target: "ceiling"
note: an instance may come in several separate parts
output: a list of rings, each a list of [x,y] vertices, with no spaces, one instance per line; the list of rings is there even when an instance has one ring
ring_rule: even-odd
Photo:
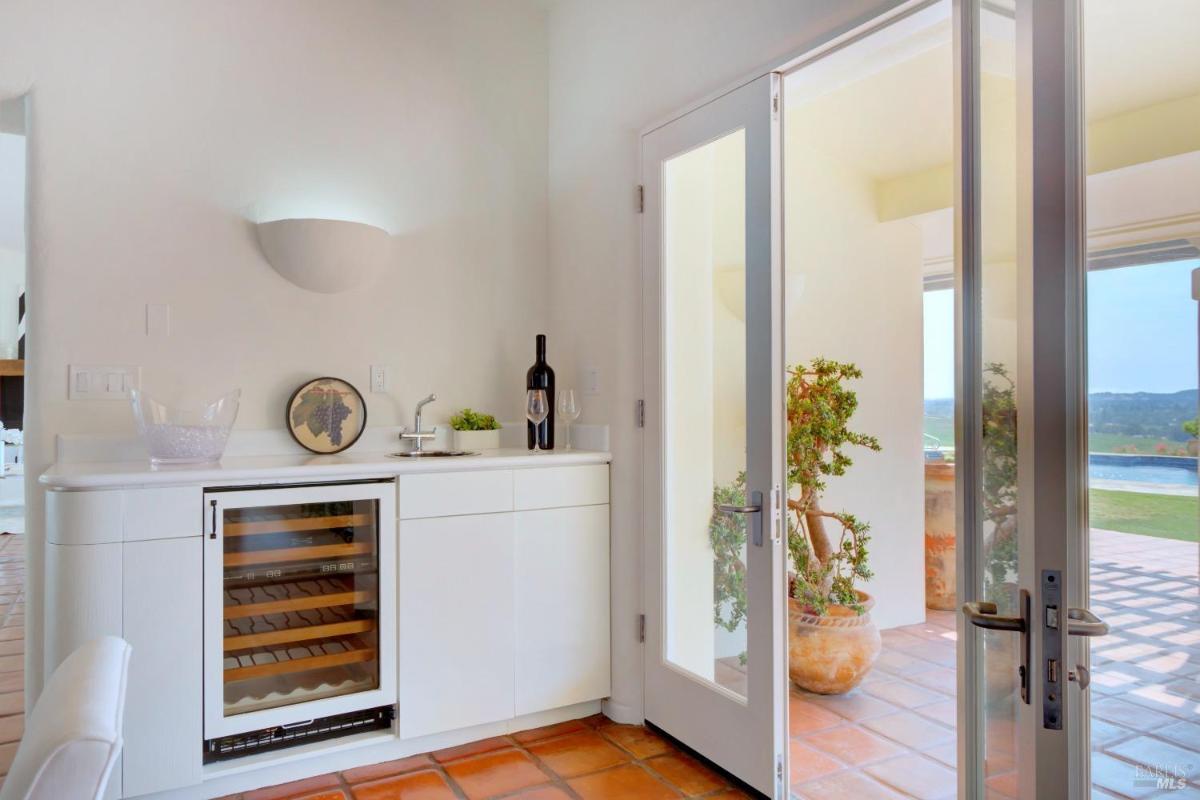
[[[951,162],[954,118],[952,34],[948,3],[942,2],[840,50],[789,76],[785,88],[789,126],[801,126],[800,136],[811,145],[857,167],[868,176],[881,181]],[[1086,105],[1089,122],[1200,92],[1200,17],[1195,0],[1088,0],[1084,4]],[[984,13],[984,70],[998,79],[1013,77],[1013,21]]]

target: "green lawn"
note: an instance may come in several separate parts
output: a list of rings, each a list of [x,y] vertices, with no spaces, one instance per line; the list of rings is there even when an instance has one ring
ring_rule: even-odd
[[[1095,489],[1089,491],[1090,503],[1090,523],[1092,527],[1185,541],[1199,541],[1198,528],[1200,524],[1198,500],[1197,496],[1177,496]]]

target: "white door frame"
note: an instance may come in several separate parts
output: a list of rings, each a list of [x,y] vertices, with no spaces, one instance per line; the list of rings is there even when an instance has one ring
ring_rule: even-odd
[[[785,799],[788,790],[785,760],[787,737],[786,619],[784,589],[786,561],[782,538],[782,487],[784,479],[784,413],[783,293],[780,143],[780,75],[771,73],[746,83],[642,137],[643,217],[643,312],[645,404],[644,475],[645,718],[767,795]],[[748,692],[744,698],[671,663],[666,654],[664,557],[666,452],[664,372],[663,179],[663,162],[741,129],[745,133],[747,498],[755,490],[763,495],[758,512],[747,515],[748,530],[762,526],[762,543],[747,542],[747,606]]]

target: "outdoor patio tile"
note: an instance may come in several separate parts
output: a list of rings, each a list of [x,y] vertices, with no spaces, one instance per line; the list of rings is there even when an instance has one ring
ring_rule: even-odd
[[[904,653],[885,647],[875,665],[876,670],[883,670],[893,674],[906,677],[910,675],[933,669],[937,666],[926,661]]]
[[[1195,655],[1185,650],[1177,650],[1175,651],[1167,651],[1147,659],[1140,660],[1136,662],[1139,668],[1166,675],[1187,675],[1200,671],[1200,663],[1197,663]]]
[[[953,700],[944,700],[939,702],[919,707],[913,710],[918,714],[952,728],[957,726],[957,703]]]
[[[956,670],[938,666],[929,670],[905,677],[906,680],[932,690],[953,696],[956,695],[957,689]]]
[[[807,782],[842,769],[842,765],[832,758],[804,744],[800,740],[792,739],[789,743],[790,781],[792,786]]]
[[[1183,645],[1187,646],[1200,644],[1200,630],[1188,630],[1164,637],[1164,641],[1173,644]]]
[[[1140,779],[1135,765],[1104,753],[1093,753],[1091,767],[1093,785],[1115,792],[1122,796],[1137,800],[1154,794],[1157,789],[1156,783]]]
[[[847,719],[854,721],[859,721],[891,713],[897,710],[896,706],[865,694],[859,690],[855,690],[847,694],[841,695],[817,695],[809,694],[803,695],[806,700]]]
[[[844,722],[843,718],[833,712],[811,702],[806,697],[793,692],[789,698],[789,734],[794,736],[836,726]]]
[[[527,748],[551,770],[564,778],[577,776],[614,766],[629,761],[630,757],[623,751],[594,732],[588,731],[531,744]]]
[[[644,762],[649,768],[688,797],[705,794],[727,786],[728,782],[715,772],[686,755],[676,753],[654,757]]]
[[[1152,731],[1177,721],[1173,717],[1117,697],[1106,697],[1092,704],[1093,716],[1142,731]]]
[[[528,755],[516,749],[507,749],[493,752],[471,758],[455,760],[446,765],[445,770],[470,800],[479,800],[549,782],[551,778],[540,770]]]
[[[640,725],[614,725],[604,727],[601,731],[602,735],[630,753],[637,759],[642,759],[670,752],[674,749],[667,741],[652,731]]]
[[[954,740],[955,732],[941,725],[919,716],[912,712],[905,711],[863,721],[863,725],[873,731],[887,738],[913,749],[936,746]]]
[[[567,784],[584,800],[610,800],[614,798],[637,798],[647,800],[662,800],[679,797],[680,793],[637,765],[629,764],[571,780]]]
[[[1108,722],[1098,718],[1092,718],[1090,727],[1093,747],[1102,746],[1136,735],[1136,731]]]
[[[903,708],[914,708],[944,700],[944,696],[931,690],[900,680],[877,682],[864,688],[864,692]]]
[[[849,765],[854,766],[898,755],[904,751],[901,747],[855,725],[846,725],[807,736],[800,741],[817,750],[833,756]]]
[[[922,751],[928,756],[933,758],[951,769],[955,769],[957,761],[957,742],[951,742],[946,744],[941,745]]]
[[[955,646],[951,643],[924,642],[915,646],[899,648],[905,653],[926,661],[948,667],[956,664],[957,658]]]
[[[416,772],[387,777],[367,783],[352,786],[351,791],[355,800],[394,800],[398,798],[417,800],[452,800],[457,797],[442,775],[434,770],[424,770]]]
[[[1158,646],[1141,642],[1137,642],[1109,649],[1103,649],[1097,657],[1096,661],[1118,661],[1129,662],[1136,661],[1149,656],[1160,654],[1161,650]]]
[[[1196,754],[1192,751],[1151,736],[1142,736],[1105,749],[1110,753],[1130,761],[1166,771],[1171,774],[1176,774],[1191,781],[1200,775],[1200,763],[1196,758]]]
[[[1195,751],[1200,751],[1200,723],[1184,721],[1168,726],[1155,732],[1160,736],[1179,745]]]
[[[931,760],[917,755],[907,755],[867,766],[864,770],[879,781],[920,800],[934,800],[938,798],[953,797],[956,792],[957,778],[954,772]]]
[[[793,793],[804,800],[905,800],[905,796],[861,773],[848,771],[806,783],[792,789]]]
[[[1185,719],[1194,718],[1200,713],[1200,702],[1166,690],[1165,686],[1159,683],[1136,686],[1121,696],[1126,700],[1153,710]]]

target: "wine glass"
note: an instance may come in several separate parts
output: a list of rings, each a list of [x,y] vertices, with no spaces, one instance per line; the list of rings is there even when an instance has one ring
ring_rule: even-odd
[[[564,421],[563,437],[565,442],[564,450],[572,450],[570,431],[571,425],[580,415],[581,409],[578,403],[573,389],[566,389],[559,392],[557,409],[559,418]]]
[[[527,391],[526,418],[534,425],[534,443],[531,449],[535,452],[542,452],[540,445],[540,433],[539,428],[542,422],[545,421],[550,411],[545,389],[531,389]]]

